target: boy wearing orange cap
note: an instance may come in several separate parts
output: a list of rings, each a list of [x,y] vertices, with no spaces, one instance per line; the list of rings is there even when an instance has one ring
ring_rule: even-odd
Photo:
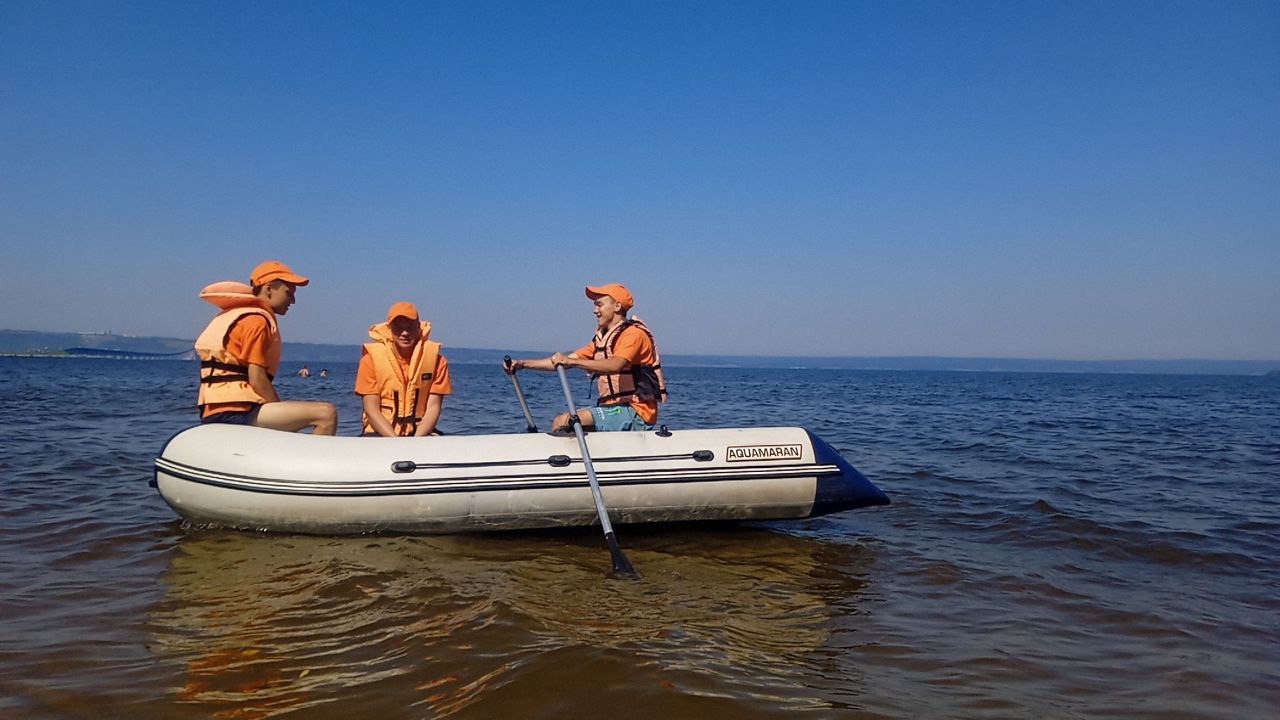
[[[355,383],[355,393],[361,396],[364,413],[363,435],[384,437],[438,435],[437,426],[445,395],[451,394],[451,381],[447,359],[440,353],[441,345],[429,339],[431,323],[420,320],[418,310],[412,303],[401,301],[393,304],[387,312],[387,321],[370,326],[369,336],[375,341],[364,345]]]
[[[334,435],[337,427],[336,407],[332,403],[317,401],[281,401],[273,385],[281,354],[281,338],[277,325],[277,316],[285,315],[295,300],[296,287],[308,285],[309,280],[279,261],[266,260],[251,271],[250,286],[233,283],[221,283],[209,287],[236,286],[202,296],[222,309],[196,341],[196,349],[201,359],[201,377],[198,401],[202,414],[201,422],[249,425],[293,432],[311,427],[315,434]]]
[[[598,396],[596,407],[578,409],[578,417],[584,429],[606,431],[641,431],[654,429],[658,415],[658,402],[666,400],[666,389],[660,359],[652,333],[639,318],[628,318],[627,313],[634,305],[634,299],[626,287],[616,282],[599,286],[586,286],[585,295],[593,301],[598,326],[591,342],[568,354],[558,352],[546,358],[514,360],[504,368],[510,373],[526,368],[553,372],[557,365],[582,368],[595,376]],[[557,415],[553,423],[553,431],[568,430],[569,413]]]

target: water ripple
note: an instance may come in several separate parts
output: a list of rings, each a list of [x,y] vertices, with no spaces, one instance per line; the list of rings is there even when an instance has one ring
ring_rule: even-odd
[[[148,486],[151,459],[169,436],[193,421],[194,371],[190,364],[2,359],[0,365],[3,568],[0,587],[0,715],[35,718],[120,716],[169,718],[574,717],[607,710],[611,717],[900,717],[1266,717],[1279,699],[1280,505],[1273,488],[1280,471],[1280,384],[1261,378],[1225,378],[673,368],[664,422],[676,427],[803,425],[823,436],[893,497],[893,506],[800,522],[619,529],[620,538],[644,578],[638,583],[610,579],[598,530],[445,537],[312,537],[231,532],[186,526]],[[498,368],[459,363],[443,422],[451,433],[519,431],[524,421]],[[334,364],[329,380],[281,377],[284,394],[338,403],[344,434],[359,430],[352,364]],[[562,397],[553,376],[530,374],[524,386],[540,422],[558,412]],[[83,390],[76,412],[68,415],[55,388],[69,379]]]

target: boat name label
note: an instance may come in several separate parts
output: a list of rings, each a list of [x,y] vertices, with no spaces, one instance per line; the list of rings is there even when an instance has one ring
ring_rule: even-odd
[[[726,461],[731,462],[764,460],[768,461],[785,460],[801,460],[803,451],[801,444],[787,444],[781,445],[731,446],[726,448]]]

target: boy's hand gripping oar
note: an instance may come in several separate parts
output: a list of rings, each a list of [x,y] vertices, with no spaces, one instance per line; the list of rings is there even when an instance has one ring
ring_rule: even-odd
[[[503,358],[504,369],[512,380],[516,395],[525,416],[527,423],[526,432],[534,433],[538,431],[523,393],[522,389],[515,372],[512,368],[512,358],[508,355]]]
[[[639,575],[623,553],[616,540],[589,453],[585,437],[572,396],[563,365],[557,363],[556,368],[561,382],[569,412],[569,422],[575,432],[581,452],[597,512],[612,556],[614,574],[632,579],[639,579]]]

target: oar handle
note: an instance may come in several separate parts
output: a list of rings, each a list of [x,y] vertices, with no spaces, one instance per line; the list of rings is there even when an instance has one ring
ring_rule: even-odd
[[[626,557],[618,544],[611,525],[580,421],[563,365],[558,363],[556,368],[562,387],[569,413],[569,423],[574,430],[580,449],[597,512],[613,561],[613,570],[615,574],[639,580],[639,575]]]
[[[512,360],[509,355],[505,355],[503,361],[504,369],[512,380],[516,395],[527,422],[527,426],[526,431],[532,433],[538,432],[537,428],[529,408],[518,379],[515,372],[512,368]]]

